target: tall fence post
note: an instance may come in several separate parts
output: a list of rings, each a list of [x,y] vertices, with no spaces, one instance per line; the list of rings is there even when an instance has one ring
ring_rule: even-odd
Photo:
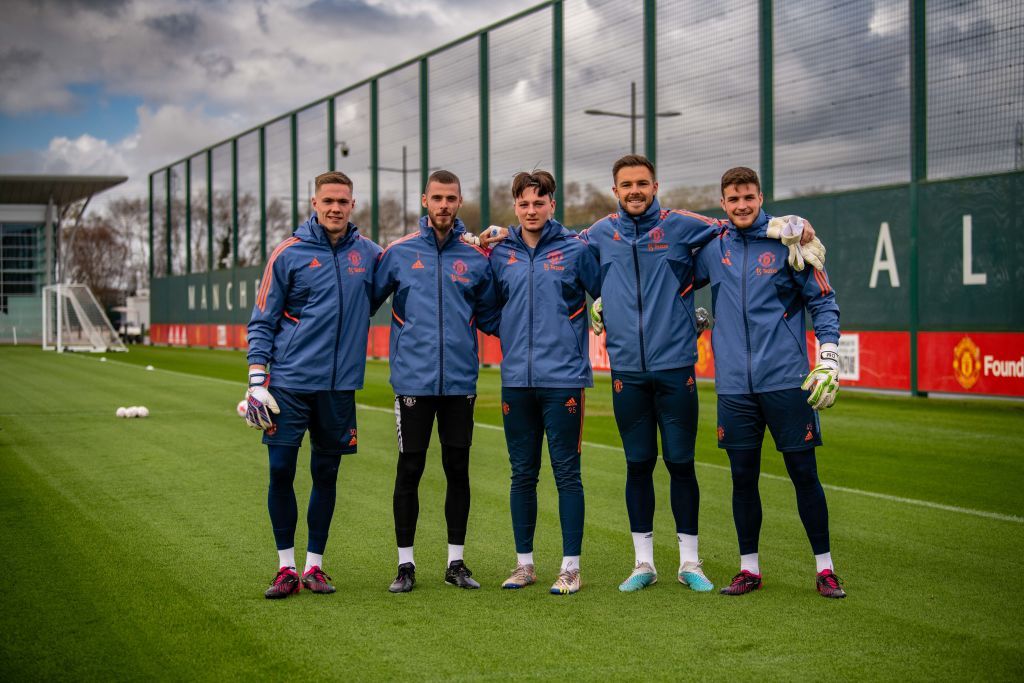
[[[378,128],[379,106],[379,88],[378,79],[373,79],[370,84],[370,144],[371,223],[371,237],[374,242],[379,242],[379,139]]]
[[[760,171],[761,189],[767,203],[774,200],[774,112],[773,89],[773,0],[760,0],[759,25],[759,39],[760,101]]]
[[[419,60],[419,123],[421,188],[425,188],[430,173],[429,166],[429,86],[428,59],[425,57]],[[426,208],[421,206],[421,216],[426,215]],[[405,215],[402,219],[404,229]]]
[[[148,208],[149,218],[149,233],[148,237],[149,257],[149,276],[151,287],[154,274],[154,190],[154,175],[156,174],[151,173],[148,178],[149,186],[149,204]]]
[[[926,28],[925,0],[910,0],[911,101],[911,175],[909,188],[910,268],[909,298],[910,312],[910,371],[911,395],[916,396],[926,395],[918,387],[919,277],[918,249],[920,220],[920,183],[927,179],[927,99]]]
[[[336,170],[336,157],[335,150],[336,144],[335,115],[335,97],[330,97],[327,102],[327,165],[327,170],[332,172]]]
[[[290,138],[291,160],[291,207],[292,225],[296,228],[299,224],[298,183],[298,127],[297,112],[290,113]]]
[[[165,236],[166,258],[166,276],[172,275],[172,255],[171,251],[172,223],[172,185],[173,167],[168,167],[165,172],[166,202],[165,207],[166,211]]]
[[[213,241],[214,223],[213,200],[213,164],[212,149],[208,148],[206,151],[206,176],[207,182],[206,186],[207,190],[207,254],[208,272],[212,272],[215,268],[213,257]]]
[[[555,219],[560,222],[564,220],[564,76],[564,6],[562,0],[556,0],[552,6],[552,36],[553,92],[552,96],[553,122],[553,171],[557,181],[555,198],[556,204]]]
[[[480,188],[480,202],[481,220],[480,231],[491,224],[490,217],[490,180],[489,175],[490,155],[489,150],[490,134],[489,111],[489,34],[485,31],[480,34],[478,47],[479,59],[478,71],[479,87],[478,102],[479,100],[480,170],[481,183]]]
[[[192,271],[191,225],[191,157],[185,160],[185,234],[186,256],[186,267],[185,272],[190,275]]]
[[[656,41],[657,36],[656,25],[657,4],[656,0],[644,0],[643,10],[644,30],[643,62],[645,87],[644,98],[645,154],[652,164],[656,164],[657,150],[657,81],[656,64],[657,60]]]
[[[232,139],[231,144],[231,171],[232,175],[231,192],[231,204],[232,216],[231,220],[232,228],[232,265],[237,268],[239,261],[238,255],[239,233],[238,196],[238,137]]]
[[[260,240],[261,262],[265,262],[267,255],[267,194],[266,171],[266,131],[265,126],[260,126],[258,134],[259,156],[259,186],[260,218]]]

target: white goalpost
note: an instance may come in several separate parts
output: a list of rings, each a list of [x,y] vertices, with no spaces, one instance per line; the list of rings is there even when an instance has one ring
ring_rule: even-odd
[[[45,286],[43,290],[42,306],[43,350],[103,352],[112,351],[128,351],[90,289],[85,284],[58,284]]]

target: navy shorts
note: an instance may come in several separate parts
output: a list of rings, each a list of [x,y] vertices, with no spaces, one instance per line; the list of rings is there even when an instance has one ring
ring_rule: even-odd
[[[269,445],[301,446],[304,433],[309,430],[312,451],[317,454],[332,455],[351,454],[357,452],[357,428],[354,390],[301,392],[289,389],[277,388],[271,385],[268,389],[277,402],[281,412],[271,417],[278,430],[271,436],[264,432],[263,443]]]
[[[662,456],[666,462],[683,463],[693,462],[698,419],[698,397],[693,366],[652,372],[617,372],[612,369],[613,409],[628,462],[642,462],[658,457],[658,432],[661,432]]]
[[[781,452],[795,452],[822,445],[819,417],[807,402],[809,391],[798,388],[750,394],[718,395],[718,420],[717,435],[719,447],[725,449],[760,449],[764,438],[765,426],[770,430],[777,450]]]

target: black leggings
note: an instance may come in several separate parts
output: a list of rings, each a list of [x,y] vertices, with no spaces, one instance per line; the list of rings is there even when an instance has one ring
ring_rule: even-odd
[[[758,553],[758,542],[762,521],[762,509],[758,486],[761,455],[760,449],[728,449],[733,481],[733,514],[738,536],[740,555]],[[817,474],[815,450],[811,448],[803,451],[783,453],[785,465],[795,489],[798,511],[814,553],[819,554],[829,552],[828,510],[824,492]]]
[[[469,461],[469,448],[460,448],[441,444],[442,464],[447,480],[445,511],[449,545],[464,545],[470,506]],[[411,547],[414,543],[419,509],[418,486],[425,467],[426,455],[425,451],[399,452],[393,502],[397,547]]]

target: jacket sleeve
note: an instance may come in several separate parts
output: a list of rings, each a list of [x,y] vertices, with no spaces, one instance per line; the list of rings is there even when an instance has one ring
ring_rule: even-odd
[[[697,290],[707,286],[710,282],[711,275],[709,265],[709,260],[712,256],[712,248],[705,248],[701,249],[695,256],[694,271],[694,289]]]
[[[386,249],[378,255],[373,277],[373,282],[371,294],[371,316],[375,313],[393,292],[398,284],[393,275],[395,259],[394,250]]]
[[[815,335],[821,343],[838,343],[840,335],[839,318],[839,309],[834,291],[831,286],[826,272],[817,270],[813,268],[806,268],[796,276],[803,279],[802,295],[805,305],[811,314]]]
[[[578,278],[583,287],[590,296],[595,299],[601,296],[601,281],[600,264],[585,241],[583,244],[584,248],[579,251],[578,262]]]
[[[498,295],[495,275],[488,259],[482,278],[476,287],[476,299],[474,308],[477,328],[489,335],[496,336],[499,329],[501,308]]]
[[[583,230],[579,233],[579,237],[584,244],[586,245],[596,261],[600,266],[600,252],[596,245],[591,242],[591,236],[590,232],[597,224],[595,224]]]
[[[273,342],[284,310],[290,283],[290,276],[286,256],[282,253],[267,265],[262,276],[256,302],[247,330],[248,349],[247,360],[250,365],[258,364],[267,365],[272,359]]]
[[[724,225],[717,219],[689,212],[680,212],[685,219],[687,228],[686,238],[688,245],[691,250],[701,249],[723,232]]]

